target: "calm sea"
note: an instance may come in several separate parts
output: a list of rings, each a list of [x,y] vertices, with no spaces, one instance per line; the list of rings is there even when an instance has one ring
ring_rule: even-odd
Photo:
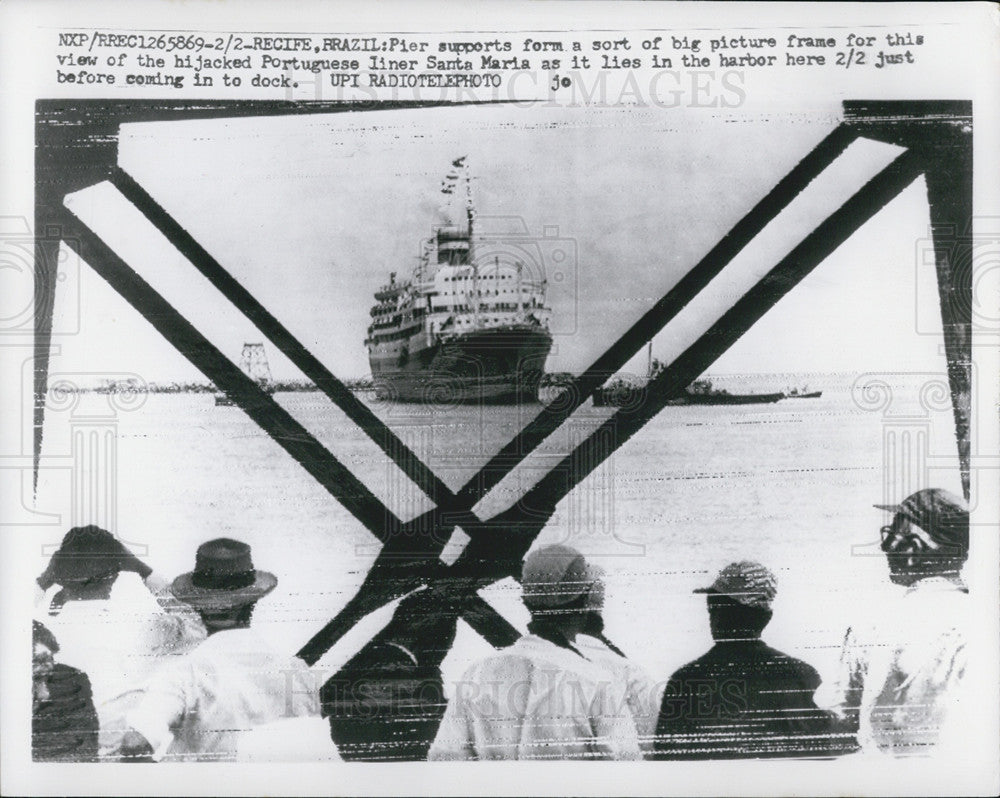
[[[780,582],[775,617],[764,638],[832,675],[845,625],[890,590],[876,543],[885,516],[871,504],[902,498],[909,490],[932,485],[960,491],[949,397],[941,375],[788,375],[763,381],[719,379],[729,390],[774,390],[805,383],[824,392],[819,399],[788,399],[772,405],[667,407],[563,500],[538,542],[569,542],[608,570],[607,632],[622,648],[661,679],[710,645],[704,599],[690,591],[711,582],[717,569],[736,559],[757,559],[775,570]],[[117,406],[106,396],[82,393],[47,413],[37,509],[51,514],[51,524],[38,527],[40,544],[56,544],[70,524],[97,521],[111,527],[156,569],[169,578],[193,567],[195,547],[212,536],[233,536],[251,543],[256,566],[278,574],[278,589],[258,606],[256,622],[292,653],[333,616],[355,591],[377,551],[376,540],[237,407],[216,407],[210,394],[150,395],[134,406]],[[370,402],[372,408],[455,490],[536,412],[539,407],[431,408]],[[276,398],[401,517],[410,518],[430,505],[364,436],[319,393],[287,393]],[[613,411],[587,405],[477,509],[487,516],[505,507]],[[446,678],[455,678],[487,645],[464,625],[446,665]],[[389,617],[385,610],[367,619],[319,664],[334,668]],[[483,595],[518,626],[527,622],[510,579],[485,590]]]

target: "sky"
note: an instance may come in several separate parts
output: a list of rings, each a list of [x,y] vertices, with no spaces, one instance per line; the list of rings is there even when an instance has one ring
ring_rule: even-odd
[[[364,339],[374,292],[393,271],[406,276],[414,267],[421,243],[442,220],[440,184],[455,157],[468,155],[480,230],[499,236],[497,246],[518,251],[531,270],[548,280],[554,342],[548,370],[580,372],[708,251],[762,196],[840,122],[834,108],[817,108],[807,114],[723,116],[688,109],[470,107],[124,125],[118,162],[337,375],[348,379],[368,373]],[[807,372],[924,369],[940,360],[933,267],[922,255],[929,223],[923,180],[913,184],[812,273],[708,370],[713,373]],[[236,361],[245,342],[263,339],[107,184],[80,192],[67,203]],[[56,318],[82,308],[79,335],[60,338],[59,370],[134,372],[153,382],[199,380],[201,375],[86,266],[77,287],[56,295]],[[736,287],[764,271],[898,153],[897,148],[860,141],[848,151],[733,263],[745,278],[726,276],[688,315],[656,338],[654,355],[665,357],[731,303]],[[268,345],[272,373],[279,379],[299,376],[296,369]],[[645,371],[644,351],[625,366],[625,371]]]

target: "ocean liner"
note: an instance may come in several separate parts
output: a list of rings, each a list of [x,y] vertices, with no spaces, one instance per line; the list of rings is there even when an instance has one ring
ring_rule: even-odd
[[[377,396],[390,401],[441,403],[515,403],[537,401],[539,382],[553,341],[549,328],[550,309],[545,304],[546,280],[513,254],[524,254],[525,248],[503,246],[504,241],[477,240],[469,170],[463,157],[454,161],[441,190],[453,199],[464,198],[464,217],[459,224],[443,224],[433,231],[410,278],[399,278],[392,272],[387,283],[377,290],[365,341]]]

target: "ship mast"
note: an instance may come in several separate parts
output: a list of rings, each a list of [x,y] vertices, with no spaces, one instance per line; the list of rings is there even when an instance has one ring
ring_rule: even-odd
[[[519,322],[523,317],[522,315],[524,310],[522,300],[522,263],[519,261],[516,262],[516,281],[517,303],[517,318]]]
[[[467,156],[462,156],[453,162],[453,166],[464,176],[465,188],[465,198],[468,239],[468,257],[472,272],[472,276],[474,327],[479,330],[481,309],[478,265],[475,257],[473,237],[474,221],[474,211],[472,199],[470,170],[465,163]]]

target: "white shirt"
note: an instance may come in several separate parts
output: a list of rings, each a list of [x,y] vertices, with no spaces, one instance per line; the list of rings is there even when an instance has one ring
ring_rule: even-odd
[[[122,572],[116,579],[107,600],[72,600],[65,603],[56,615],[47,615],[44,610],[39,612],[39,618],[53,633],[60,647],[59,661],[83,671],[90,680],[100,727],[99,745],[101,756],[116,753],[127,728],[126,715],[139,701],[146,680],[163,661],[187,652],[207,636],[199,616],[167,593],[155,597],[136,573]],[[45,594],[49,598],[55,591]]]
[[[856,708],[859,713],[858,743],[864,753],[933,753],[951,731],[961,729],[962,707],[968,707],[964,679],[966,673],[968,640],[965,626],[971,606],[968,594],[953,582],[936,576],[915,582],[900,599],[864,626],[847,629],[837,679],[817,690],[816,701],[843,716]]]
[[[238,762],[275,763],[327,762],[342,760],[332,739],[329,722],[325,718],[308,716],[288,718],[257,726],[243,733],[239,739],[236,758]]]
[[[456,686],[455,698],[450,701],[427,759],[432,760],[510,759],[640,759],[636,729],[625,699],[624,685],[607,670],[571,651],[529,634],[510,647],[473,665]]]
[[[209,761],[236,759],[241,734],[257,726],[289,717],[319,716],[318,681],[302,660],[279,654],[251,628],[217,631],[187,655],[167,664],[153,676],[139,705],[128,717],[130,725],[144,736],[154,750],[153,759]]]
[[[641,747],[645,751],[653,749],[664,684],[659,690],[645,669],[628,659],[617,654],[598,638],[580,634],[576,637],[574,644],[588,659],[605,668],[609,669],[620,682],[624,683],[627,704],[635,723]]]

